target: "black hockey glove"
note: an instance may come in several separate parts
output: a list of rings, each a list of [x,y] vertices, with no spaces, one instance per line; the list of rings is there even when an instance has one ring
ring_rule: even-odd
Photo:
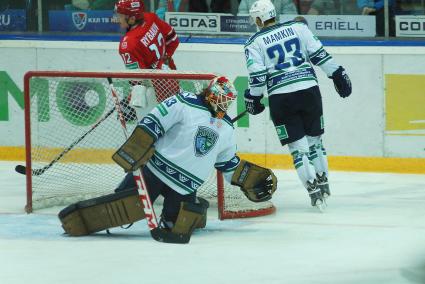
[[[122,100],[120,103],[120,108],[124,117],[124,119],[126,122],[130,122],[137,121],[137,114],[135,109],[128,104],[127,100]],[[119,116],[117,116],[117,119],[119,119]]]
[[[256,115],[264,111],[265,107],[261,102],[260,102],[263,96],[264,95],[258,96],[254,96],[250,95],[250,90],[248,89],[246,89],[244,95],[245,105],[248,112],[253,115]]]
[[[340,67],[335,71],[333,73],[331,77],[328,77],[333,80],[335,88],[338,94],[343,98],[347,97],[351,94],[352,90],[352,87],[351,82],[345,70],[342,66],[338,66]]]

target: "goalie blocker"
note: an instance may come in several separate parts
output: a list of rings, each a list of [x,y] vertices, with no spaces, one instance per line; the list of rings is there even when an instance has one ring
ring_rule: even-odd
[[[146,164],[155,152],[155,149],[153,145],[155,143],[155,139],[141,126],[137,126],[131,135],[123,145],[119,148],[117,152],[113,154],[112,159],[127,172],[134,171],[140,168],[141,166]]]
[[[273,172],[270,169],[264,168],[244,160],[241,160],[232,177],[232,185],[236,185],[239,186],[248,199],[254,202],[263,202],[271,199],[273,194],[277,187],[277,179]]]

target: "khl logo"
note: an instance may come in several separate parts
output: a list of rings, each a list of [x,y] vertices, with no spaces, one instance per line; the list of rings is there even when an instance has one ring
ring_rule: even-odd
[[[86,25],[87,21],[87,13],[83,12],[73,12],[72,14],[72,18],[74,26],[79,30],[83,30]]]

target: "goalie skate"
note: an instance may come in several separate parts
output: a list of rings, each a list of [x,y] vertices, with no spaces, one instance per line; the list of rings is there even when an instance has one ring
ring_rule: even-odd
[[[316,174],[317,180],[317,185],[320,190],[322,195],[325,199],[329,197],[331,194],[330,192],[328,180],[325,173],[320,174]]]
[[[316,180],[312,181],[314,182],[307,181],[307,190],[311,199],[311,204],[312,206],[317,208],[320,212],[323,212],[325,210],[326,206],[325,200],[322,195],[321,190],[318,186]]]

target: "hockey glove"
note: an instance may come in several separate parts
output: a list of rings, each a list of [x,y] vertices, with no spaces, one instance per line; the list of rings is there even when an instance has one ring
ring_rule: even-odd
[[[270,200],[277,187],[277,179],[273,172],[269,168],[264,168],[244,160],[241,160],[232,177],[231,184],[236,185],[240,187],[242,191],[248,199],[254,202],[261,202],[265,201]]]
[[[352,87],[351,82],[345,70],[342,66],[338,66],[340,67],[335,71],[333,73],[331,77],[328,77],[333,80],[335,88],[337,92],[340,96],[344,98],[349,96],[350,95],[352,91]]]
[[[263,95],[259,96],[254,96],[250,95],[250,90],[248,89],[246,89],[244,95],[245,105],[248,112],[253,115],[256,115],[264,111],[265,107],[261,102],[260,102],[263,97]]]
[[[121,112],[122,112],[124,119],[127,122],[132,122],[137,121],[137,114],[135,109],[128,104],[127,100],[122,100],[120,103]],[[119,119],[119,116],[117,116],[117,119]]]
[[[257,187],[249,188],[241,188],[243,192],[250,201],[257,202],[262,202],[267,201],[271,199],[273,194],[276,189],[276,178],[272,172],[270,172],[270,174],[260,183],[255,186]]]

